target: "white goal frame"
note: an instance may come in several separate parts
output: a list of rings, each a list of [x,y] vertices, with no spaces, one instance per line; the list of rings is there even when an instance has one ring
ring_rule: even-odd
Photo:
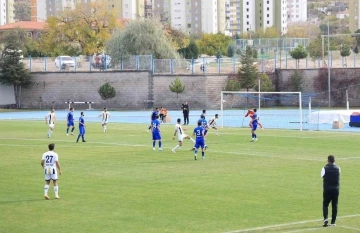
[[[224,125],[224,94],[258,94],[258,110],[262,109],[261,108],[261,98],[260,98],[262,94],[276,94],[280,95],[285,94],[297,94],[299,97],[299,118],[300,126],[299,130],[302,131],[303,129],[303,123],[302,104],[302,93],[300,92],[256,92],[252,91],[248,92],[244,91],[221,91],[221,126],[223,129]]]

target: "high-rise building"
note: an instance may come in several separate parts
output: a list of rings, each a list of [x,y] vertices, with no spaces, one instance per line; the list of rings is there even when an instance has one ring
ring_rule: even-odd
[[[230,0],[228,5],[228,9],[229,21],[228,29],[233,35],[238,34],[244,33],[252,31],[265,30],[270,27],[276,27],[281,35],[287,33],[287,0]]]
[[[144,3],[144,16],[147,18],[152,18],[153,16],[153,7],[152,0],[145,0]]]
[[[287,17],[288,23],[297,22],[303,22],[307,21],[307,4],[308,4],[307,0],[287,0],[288,4],[287,5]]]
[[[6,4],[6,0],[0,0],[0,25],[5,25],[7,20]]]
[[[360,0],[351,0],[353,1],[349,1],[349,28],[351,32],[354,32],[360,28]]]
[[[159,18],[161,22],[169,23],[172,27],[192,35],[198,35],[202,33],[211,33],[224,32],[226,28],[225,0],[157,0],[153,0],[152,5],[152,9],[153,17]]]
[[[6,3],[7,20],[6,21],[7,24],[10,24],[15,22],[15,13],[14,4],[14,0],[7,0]]]

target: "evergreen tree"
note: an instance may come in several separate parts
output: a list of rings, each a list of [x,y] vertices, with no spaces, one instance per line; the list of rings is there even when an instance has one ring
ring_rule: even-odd
[[[342,57],[345,57],[345,64],[347,64],[347,62],[346,57],[349,56],[350,56],[350,46],[349,46],[345,44],[344,44],[341,49],[340,53]]]
[[[179,53],[182,54],[185,59],[193,59],[191,58],[197,59],[199,56],[199,50],[195,42],[196,41],[191,40],[188,46],[188,47],[178,50]]]
[[[229,45],[227,51],[227,56],[229,57],[233,57],[235,54],[235,46],[233,45]]]
[[[22,57],[21,44],[17,37],[17,34],[14,33],[7,35],[8,40],[3,44],[4,49],[3,49],[1,58],[0,63],[0,83],[4,85],[12,85],[14,88],[16,103],[16,105],[19,109],[21,106],[21,88],[25,88],[31,85],[31,74],[29,70],[25,69],[24,65],[22,62]]]
[[[185,85],[183,85],[179,77],[176,77],[174,81],[172,82],[171,83],[169,86],[170,91],[177,94],[177,98],[178,98],[178,94],[184,92],[185,88]]]
[[[308,54],[305,48],[301,45],[299,45],[299,46],[295,48],[295,49],[290,52],[291,57],[295,59],[296,61],[296,68],[299,68],[299,60],[302,59],[306,58]]]
[[[257,67],[255,64],[254,66],[255,60],[253,57],[253,52],[250,46],[247,46],[245,51],[241,54],[241,66],[238,71],[237,75],[241,88],[246,88],[247,90],[248,91],[255,86],[256,82],[258,79],[259,72]]]
[[[115,97],[116,93],[116,91],[114,87],[109,84],[111,83],[107,82],[105,84],[99,87],[98,92],[102,99],[105,100],[110,99]]]

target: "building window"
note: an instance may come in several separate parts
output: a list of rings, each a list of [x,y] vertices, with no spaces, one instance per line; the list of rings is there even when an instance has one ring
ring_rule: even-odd
[[[249,12],[249,8],[245,9],[248,11],[246,12]]]
[[[267,1],[267,4],[269,4],[269,1]]]
[[[247,15],[247,18],[249,18],[249,15]]]
[[[267,17],[269,17],[269,14],[267,14]]]
[[[247,22],[247,25],[249,25],[249,22]]]
[[[269,11],[269,7],[267,7],[268,12]]]
[[[270,21],[267,21],[268,26],[270,23]]]
[[[260,28],[262,25],[262,23],[260,23]]]
[[[249,2],[246,2],[246,5],[249,5]]]

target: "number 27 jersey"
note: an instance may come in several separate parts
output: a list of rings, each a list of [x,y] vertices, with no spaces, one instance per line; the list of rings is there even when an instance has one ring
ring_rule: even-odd
[[[58,154],[52,151],[47,151],[49,152],[44,153],[42,157],[42,160],[44,160],[44,164],[45,168],[51,168],[55,167],[56,161],[58,161]]]

